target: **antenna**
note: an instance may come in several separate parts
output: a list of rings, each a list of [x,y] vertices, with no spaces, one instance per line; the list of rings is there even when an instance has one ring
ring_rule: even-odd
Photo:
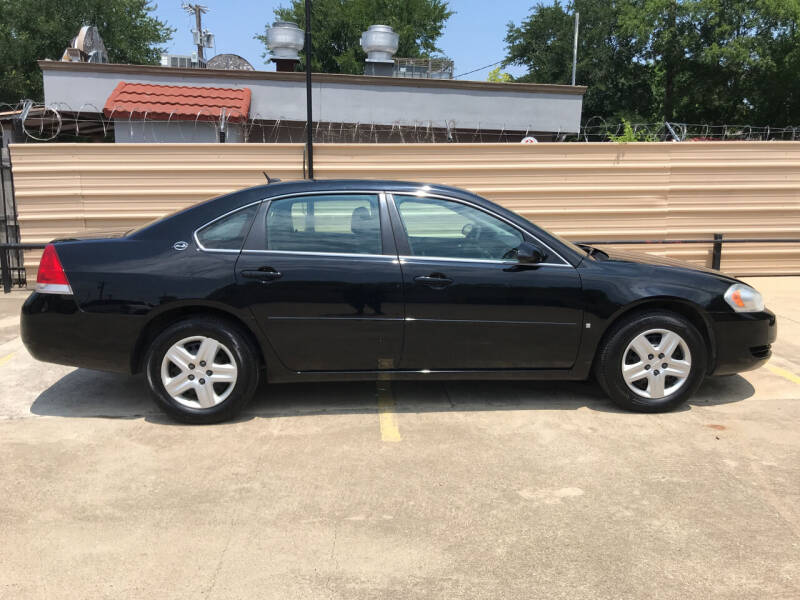
[[[184,1],[181,5],[186,12],[195,16],[196,24],[196,28],[192,30],[194,43],[197,47],[197,51],[199,62],[204,62],[204,48],[211,48],[214,44],[214,35],[207,30],[203,30],[202,25],[202,14],[206,14],[209,10],[206,6],[198,4],[192,4]]]
[[[277,178],[270,178],[270,177],[266,171],[262,171],[262,172],[266,179],[268,184],[277,183],[279,183],[281,180]]]

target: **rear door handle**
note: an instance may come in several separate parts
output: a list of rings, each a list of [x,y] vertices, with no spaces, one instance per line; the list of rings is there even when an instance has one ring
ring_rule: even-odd
[[[282,277],[282,273],[277,271],[271,267],[259,267],[261,268],[240,271],[240,275],[245,278],[252,279],[256,279],[264,281],[271,281],[276,280]]]
[[[452,284],[453,280],[442,274],[434,273],[428,276],[418,276],[414,278],[414,281],[427,286],[440,288],[448,286]]]

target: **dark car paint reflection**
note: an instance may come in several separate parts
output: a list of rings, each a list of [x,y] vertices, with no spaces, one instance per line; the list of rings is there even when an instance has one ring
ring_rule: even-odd
[[[693,314],[716,350],[709,370],[726,373],[748,361],[749,347],[762,345],[775,332],[769,312],[746,317],[732,313],[721,297],[734,279],[651,257],[635,257],[610,251],[603,261],[535,226],[514,213],[463,190],[433,185],[375,181],[321,181],[284,183],[245,189],[204,203],[117,238],[67,240],[56,245],[75,296],[51,297],[34,294],[22,308],[26,343],[42,360],[117,371],[135,370],[140,367],[143,336],[189,309],[205,309],[223,314],[245,326],[255,336],[271,381],[293,381],[305,378],[370,378],[387,376],[377,371],[443,371],[435,376],[461,378],[475,371],[488,374],[541,378],[586,379],[599,343],[612,320],[646,302],[668,302]],[[412,257],[391,194],[435,196],[470,205],[520,230],[547,257],[541,265]],[[265,215],[272,198],[318,193],[332,196],[338,193],[367,194],[379,198],[381,255],[336,255],[270,252],[266,248]],[[235,250],[212,252],[199,248],[193,233],[220,216],[251,205],[257,206],[248,235]],[[271,282],[243,278],[242,271],[269,267],[282,275]],[[453,282],[443,287],[418,282],[417,277],[443,274]],[[177,240],[189,243],[185,251],[173,248]],[[305,228],[302,235],[313,237],[314,226]],[[340,233],[348,240],[361,229]]]

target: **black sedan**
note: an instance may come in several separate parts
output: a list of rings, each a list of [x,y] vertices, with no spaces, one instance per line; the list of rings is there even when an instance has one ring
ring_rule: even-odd
[[[671,409],[687,401],[707,375],[729,374],[756,368],[769,359],[777,322],[757,291],[732,277],[670,260],[575,245],[472,193],[444,186],[385,181],[328,181],[277,183],[243,190],[199,204],[123,235],[61,239],[48,246],[42,256],[36,288],[22,308],[22,338],[30,353],[39,360],[96,369],[133,373],[144,371],[156,402],[174,418],[197,424],[233,418],[252,397],[262,376],[269,382],[392,379],[586,379],[593,375],[611,399],[627,409],[652,412]]]

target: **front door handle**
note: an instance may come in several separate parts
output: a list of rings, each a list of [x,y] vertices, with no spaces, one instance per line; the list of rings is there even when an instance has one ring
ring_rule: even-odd
[[[418,276],[414,278],[414,281],[430,287],[439,288],[447,287],[453,283],[453,280],[440,273],[433,273],[427,276]]]
[[[244,270],[240,271],[240,275],[245,278],[252,279],[258,279],[264,281],[271,281],[276,280],[282,277],[282,273],[277,271],[271,267],[264,266],[257,269]]]

